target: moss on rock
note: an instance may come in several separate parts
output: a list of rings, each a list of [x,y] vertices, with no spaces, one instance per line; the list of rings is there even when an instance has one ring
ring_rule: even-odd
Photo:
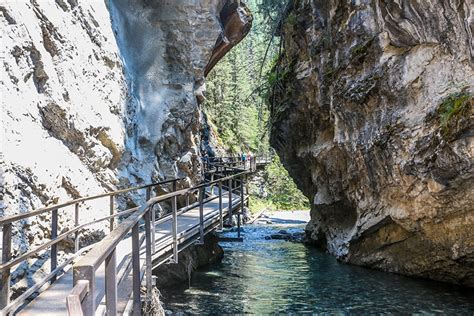
[[[447,140],[453,140],[463,130],[470,125],[470,116],[472,113],[472,105],[474,102],[474,96],[469,93],[461,92],[459,93],[451,94],[441,103],[438,109],[440,127],[441,129],[441,135]]]

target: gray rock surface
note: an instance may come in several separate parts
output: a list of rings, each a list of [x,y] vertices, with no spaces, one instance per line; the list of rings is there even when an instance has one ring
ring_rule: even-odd
[[[278,63],[278,81],[270,98],[272,102],[272,119],[271,142],[295,181],[312,202],[311,221],[307,227],[307,233],[315,243],[320,244],[343,261],[398,273],[474,286],[474,168],[473,95],[474,91],[473,4],[470,0],[444,1],[316,1],[295,1],[282,27],[283,53]]]

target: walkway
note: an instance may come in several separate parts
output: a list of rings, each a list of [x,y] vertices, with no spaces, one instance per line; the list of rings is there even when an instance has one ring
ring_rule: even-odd
[[[142,298],[151,295],[153,286],[152,270],[160,264],[177,262],[179,252],[191,245],[203,242],[205,234],[218,229],[222,229],[224,222],[233,222],[228,219],[237,216],[237,237],[240,238],[240,219],[245,203],[247,203],[248,185],[247,176],[258,168],[256,157],[248,165],[252,170],[246,170],[239,158],[226,158],[206,163],[207,170],[204,183],[191,188],[177,189],[178,183],[183,179],[174,179],[142,186],[82,198],[16,215],[0,218],[0,227],[2,227],[2,262],[0,266],[1,279],[0,286],[0,315],[7,315],[19,311],[17,315],[74,315],[115,314],[141,314]],[[11,244],[12,228],[16,222],[36,216],[51,214],[51,240],[27,252],[12,258]],[[46,250],[50,253],[51,273],[31,286],[22,294],[14,300],[10,302],[10,271],[23,262]],[[80,223],[80,206],[83,202],[102,198],[110,198],[110,215],[85,223]],[[87,226],[109,220],[111,231],[101,241],[81,249],[79,245],[80,232]],[[143,205],[118,212],[115,203],[116,197],[129,191],[145,190],[146,201]],[[75,228],[60,234],[61,229],[58,225],[58,210],[71,205],[75,206]],[[74,236],[75,249],[69,259],[58,265],[57,243]],[[170,212],[158,219],[155,205],[161,203],[171,204]],[[153,191],[162,193],[164,185],[169,193],[152,197]],[[178,210],[178,198],[187,202]],[[259,159],[258,163],[260,167],[268,162]],[[126,216],[119,224],[115,222],[117,218]],[[189,203],[197,197],[197,202]]]
[[[73,275],[71,268],[62,277],[36,298],[25,308],[17,315],[24,316],[43,316],[67,315],[66,298],[73,288]],[[118,278],[118,293],[117,312],[122,315],[127,309],[127,303],[129,312],[132,292],[130,286],[131,273],[132,241],[130,235],[119,243],[116,249],[117,262],[116,262]],[[156,238],[155,248],[156,252],[153,256],[154,267],[171,259],[172,247],[173,242],[172,233],[172,222],[170,218],[167,221],[155,226]],[[200,216],[199,211],[199,207],[195,207],[178,216],[178,238],[181,238],[180,244],[184,245],[188,242],[193,241],[192,237],[199,233]],[[204,213],[205,229],[207,233],[219,226],[220,219],[219,212],[219,204],[217,196],[214,200],[205,203],[203,209]],[[96,293],[96,303],[98,314],[105,313],[105,276],[104,263],[96,272],[95,278],[96,286],[99,290]],[[143,275],[145,260],[144,232],[140,232],[140,238],[142,242],[140,248],[140,269]],[[228,218],[228,193],[223,193],[223,219]],[[240,197],[235,197],[232,202],[233,208],[240,207]]]

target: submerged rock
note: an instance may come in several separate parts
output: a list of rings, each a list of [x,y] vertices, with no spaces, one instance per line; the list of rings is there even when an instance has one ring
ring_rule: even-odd
[[[267,240],[283,240],[295,242],[304,242],[305,240],[305,234],[304,232],[300,232],[290,233],[285,230],[280,230],[278,233],[269,235],[270,236],[265,236],[266,241]]]
[[[273,90],[271,142],[299,187],[312,202],[311,221],[306,228],[309,238],[346,262],[409,275],[474,286],[474,167],[473,95],[474,89],[473,15],[470,1],[441,2],[419,1],[297,1],[289,8],[281,32],[284,51],[274,69],[278,83]]]

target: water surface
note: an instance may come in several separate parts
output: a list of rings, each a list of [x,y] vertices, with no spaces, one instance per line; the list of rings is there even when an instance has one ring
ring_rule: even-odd
[[[386,313],[407,314],[459,314],[474,315],[474,291],[441,283],[411,278],[338,263],[334,258],[313,248],[301,244],[278,240],[265,240],[264,237],[283,229],[291,232],[302,231],[303,225],[287,227],[283,224],[269,226],[245,226],[243,235],[245,243],[222,243],[226,255],[222,262],[195,272],[189,289],[185,287],[173,289],[163,293],[167,309],[176,312],[204,315],[212,314],[216,315],[242,313],[265,314],[339,313],[348,314]],[[236,233],[228,233],[229,237]]]

